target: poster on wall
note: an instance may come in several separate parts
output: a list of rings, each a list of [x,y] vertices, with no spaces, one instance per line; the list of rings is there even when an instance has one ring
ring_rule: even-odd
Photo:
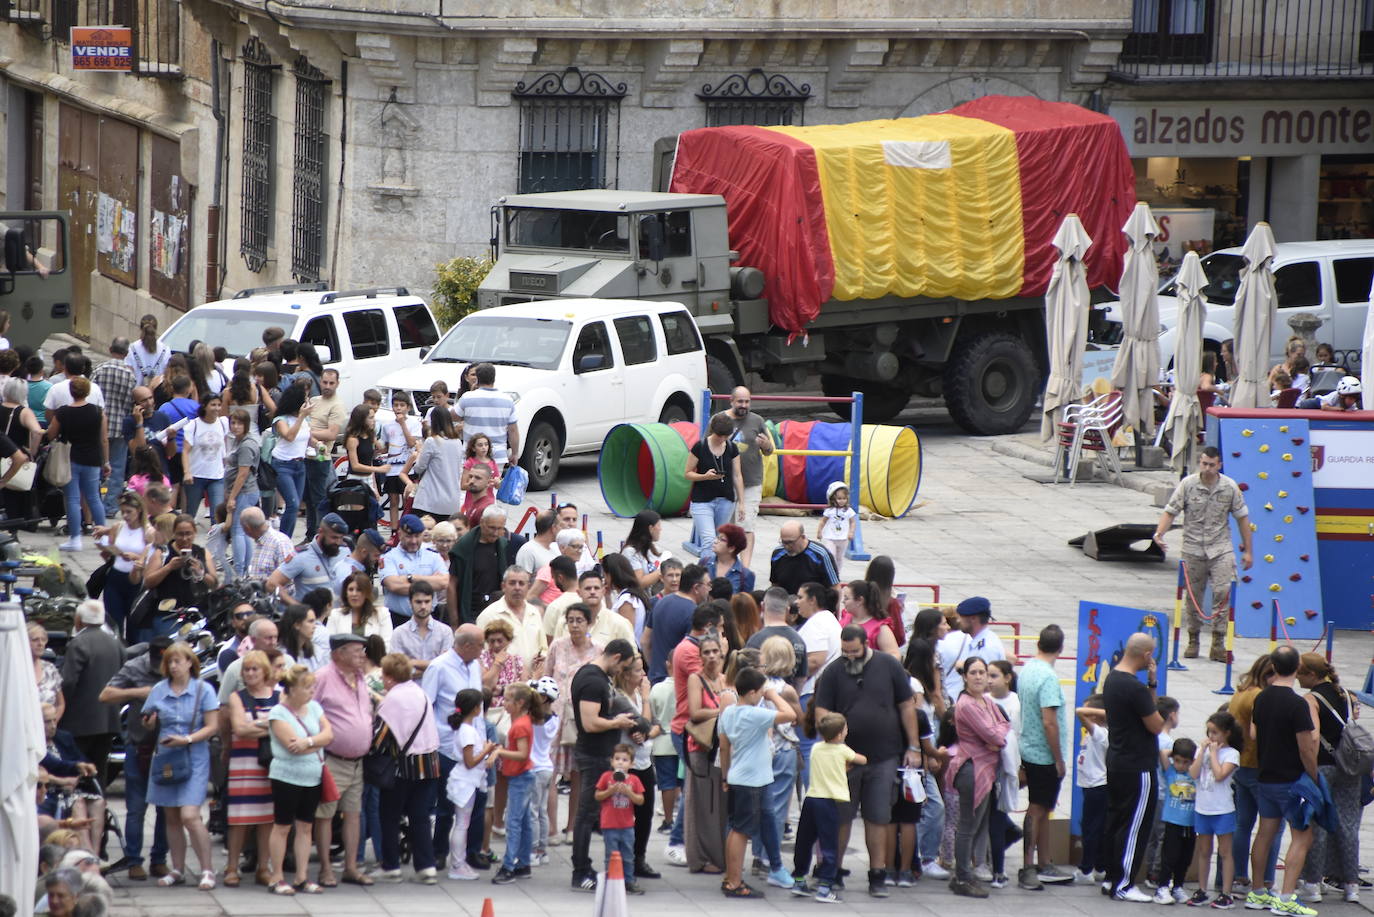
[[[94,27],[72,27],[70,31],[70,42],[73,71],[102,71],[131,72],[133,60],[133,37],[131,28],[115,26],[98,26]]]
[[[1163,613],[1080,600],[1078,619],[1078,646],[1072,702],[1075,708],[1081,706],[1089,696],[1100,691],[1100,685],[1111,670],[1122,658],[1127,640],[1135,633],[1145,633],[1154,638],[1158,696],[1167,694],[1168,616]],[[1073,748],[1074,761],[1071,834],[1080,835],[1081,790],[1077,785],[1078,760],[1086,735],[1075,717],[1071,717],[1074,737]],[[1147,673],[1142,672],[1139,677],[1144,681]]]

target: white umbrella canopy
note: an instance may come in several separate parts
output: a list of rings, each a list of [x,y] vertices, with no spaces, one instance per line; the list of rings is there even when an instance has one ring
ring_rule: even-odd
[[[1196,252],[1186,252],[1180,271],[1175,280],[1179,310],[1178,334],[1174,365],[1175,384],[1168,412],[1163,423],[1164,431],[1168,433],[1171,443],[1171,466],[1176,473],[1183,474],[1193,466],[1197,435],[1202,428],[1203,418],[1197,390],[1200,383],[1203,330],[1206,318],[1206,300],[1201,290],[1208,283]]]
[[[23,613],[17,603],[0,604],[0,735],[5,736],[5,750],[0,756],[0,888],[17,900],[19,917],[32,915],[38,858],[38,830],[35,791],[39,764],[46,746],[37,687],[34,678]]]
[[[1124,422],[1135,430],[1137,437],[1147,436],[1154,426],[1154,385],[1159,381],[1160,367],[1158,340],[1160,324],[1157,298],[1159,275],[1152,244],[1160,231],[1148,204],[1138,202],[1122,231],[1129,239],[1119,290],[1119,305],[1123,326],[1124,337],[1113,366],[1111,384],[1122,393]]]
[[[1245,262],[1235,300],[1234,337],[1234,354],[1238,377],[1231,388],[1230,405],[1237,408],[1270,408],[1268,374],[1272,332],[1276,318],[1276,296],[1272,262],[1276,252],[1275,240],[1269,224],[1260,221],[1247,237],[1242,253]]]
[[[1372,284],[1369,296],[1369,307],[1366,317],[1363,340],[1360,372],[1363,382],[1367,385],[1374,385],[1374,284]],[[1374,396],[1366,394],[1361,404],[1367,409],[1374,407]]]
[[[1042,439],[1048,440],[1054,436],[1057,419],[1065,407],[1079,400],[1082,390],[1083,355],[1086,342],[1089,293],[1083,257],[1092,243],[1077,215],[1070,214],[1065,217],[1052,243],[1059,253],[1046,294],[1046,322],[1049,362],[1049,372],[1042,404]]]

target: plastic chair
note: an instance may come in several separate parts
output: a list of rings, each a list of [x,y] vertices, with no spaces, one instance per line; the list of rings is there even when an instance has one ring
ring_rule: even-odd
[[[1058,482],[1064,454],[1068,451],[1069,461],[1068,475],[1071,488],[1075,483],[1078,464],[1084,451],[1092,452],[1106,474],[1111,471],[1121,483],[1123,473],[1113,442],[1114,436],[1123,423],[1124,409],[1120,391],[1112,391],[1085,405],[1072,405],[1065,412],[1065,419],[1057,425],[1057,441],[1055,483]]]
[[[1287,388],[1280,391],[1275,404],[1275,408],[1280,409],[1291,409],[1295,407],[1301,394],[1301,390],[1296,388]]]

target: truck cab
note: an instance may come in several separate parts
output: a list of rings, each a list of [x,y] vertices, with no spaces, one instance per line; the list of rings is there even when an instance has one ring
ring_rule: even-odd
[[[11,326],[7,334],[11,346],[24,345],[37,349],[52,335],[74,331],[73,278],[69,265],[68,214],[64,211],[17,211],[0,213],[0,308],[9,313]]]

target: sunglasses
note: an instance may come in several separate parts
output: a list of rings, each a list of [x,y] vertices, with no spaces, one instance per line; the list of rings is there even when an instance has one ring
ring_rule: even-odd
[[[237,612],[232,615],[236,619],[246,619],[254,616],[257,612],[251,611]]]

